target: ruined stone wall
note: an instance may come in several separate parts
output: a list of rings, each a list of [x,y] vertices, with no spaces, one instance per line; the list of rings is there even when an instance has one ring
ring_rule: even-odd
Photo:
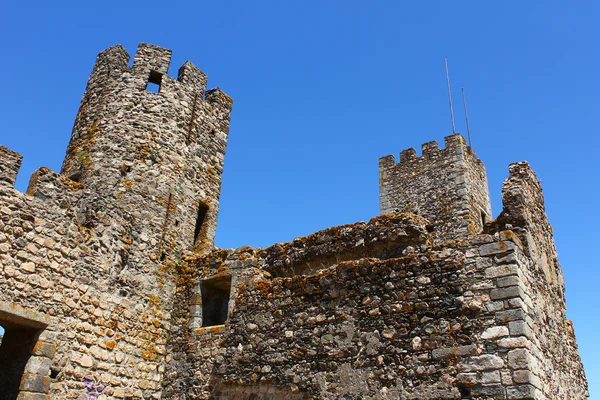
[[[395,163],[394,156],[390,155],[379,159],[380,183],[380,209],[382,214],[405,212],[411,212],[429,219],[437,232],[438,242],[466,238],[482,231],[483,227],[482,212],[489,221],[491,214],[491,207],[484,164],[476,156],[472,149],[466,145],[464,138],[459,133],[445,138],[445,148],[440,150],[436,141],[422,144],[422,156],[417,157],[414,148],[401,151],[399,163]]]
[[[34,387],[26,387],[26,393],[49,393],[50,397],[38,398],[76,399],[87,393],[83,379],[88,376],[107,387],[104,393],[114,398],[139,397],[149,398],[160,392],[162,368],[171,308],[170,297],[173,287],[167,275],[155,269],[149,274],[148,281],[161,281],[161,285],[146,285],[142,290],[119,279],[114,267],[118,256],[96,232],[75,223],[68,203],[75,203],[82,190],[80,185],[47,170],[40,170],[32,184],[34,196],[23,194],[6,185],[0,187],[0,260],[2,271],[0,275],[0,301],[46,315],[52,323],[42,332],[41,340],[52,348],[47,362],[36,364],[37,355],[29,361],[43,378]],[[49,194],[48,202],[42,198]]]
[[[497,220],[492,223],[488,229],[512,228],[522,241],[525,255],[516,279],[520,287],[528,296],[523,304],[525,327],[524,334],[531,340],[530,357],[527,361],[528,370],[527,378],[547,399],[560,399],[583,398],[587,395],[587,382],[579,354],[572,324],[566,317],[566,305],[563,274],[558,259],[551,226],[546,215],[541,185],[535,174],[525,161],[509,165],[509,178],[503,183],[502,196],[504,208]]]
[[[459,134],[448,136],[443,150],[434,142],[424,144],[421,158],[411,149],[403,151],[397,165],[392,155],[380,159],[381,215],[370,221],[330,228],[293,241],[264,248],[214,249],[213,243],[231,99],[218,89],[205,92],[206,76],[190,63],[184,63],[176,80],[167,75],[171,52],[156,46],[141,44],[129,68],[129,56],[120,45],[104,51],[98,57],[81,104],[61,174],[42,168],[33,174],[26,195],[13,188],[22,157],[0,145],[0,324],[7,327],[0,359],[11,358],[7,350],[21,350],[13,367],[23,369],[19,399],[37,399],[130,398],[269,400],[362,398],[367,399],[585,399],[587,387],[572,328],[565,315],[564,284],[543,202],[540,183],[526,163],[513,164],[503,188],[504,209],[498,219],[485,223],[491,215],[485,168]],[[149,83],[160,86],[157,94],[146,90]]]
[[[519,238],[510,231],[479,235],[463,242],[432,245],[435,234],[427,232],[429,221],[408,215],[377,217],[370,222],[333,228],[291,242],[260,249],[220,250],[209,255],[189,260],[189,281],[179,291],[178,304],[183,306],[174,311],[174,324],[187,327],[186,333],[172,342],[174,354],[184,355],[188,367],[172,374],[172,384],[192,398],[245,399],[309,398],[336,399],[349,396],[378,399],[458,399],[463,398],[542,399],[567,398],[550,395],[544,390],[535,361],[539,348],[531,334],[533,328],[529,312],[539,298],[535,288],[523,284],[530,268],[530,261]],[[191,305],[199,281],[222,275],[233,275],[229,318],[224,326],[190,329],[192,309],[203,304]],[[584,384],[577,372],[560,378],[565,391],[570,391],[572,398],[583,399],[586,394],[576,386]],[[569,349],[570,358],[577,352]]]

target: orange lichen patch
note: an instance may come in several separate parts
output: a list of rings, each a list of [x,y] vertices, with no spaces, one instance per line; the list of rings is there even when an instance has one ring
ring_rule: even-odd
[[[199,335],[211,333],[220,333],[224,330],[225,326],[226,325],[214,325],[216,326],[203,327],[195,329],[195,333]]]
[[[267,293],[271,291],[273,286],[273,283],[270,281],[264,280],[262,280],[256,283],[256,285],[257,289],[262,293]]]
[[[504,236],[507,240],[513,239],[513,240],[518,238],[515,233],[511,230],[504,230],[502,232]]]
[[[159,307],[160,305],[160,298],[157,296],[153,295],[149,295],[148,300],[148,301],[152,306]]]
[[[112,340],[108,340],[104,342],[104,343],[107,349],[113,350],[115,348],[116,344],[116,342]]]

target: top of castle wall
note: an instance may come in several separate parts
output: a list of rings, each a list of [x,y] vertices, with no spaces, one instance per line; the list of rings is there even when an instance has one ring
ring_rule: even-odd
[[[189,61],[184,62],[178,71],[176,79],[169,76],[168,73],[171,61],[172,51],[168,49],[155,45],[146,43],[140,43],[133,58],[133,69],[146,71],[153,79],[160,80],[166,77],[170,84],[178,85],[188,90],[201,94],[205,93],[208,78],[206,74]],[[121,72],[128,69],[128,63],[131,57],[122,45],[115,45],[99,53],[96,63],[97,66],[103,67],[109,71]],[[232,103],[231,97],[224,95],[228,99],[228,103]],[[217,88],[219,92],[224,94],[221,90]],[[211,101],[207,97],[206,101]]]
[[[11,150],[4,146],[0,145],[0,184],[14,186],[18,172],[20,168],[22,160],[22,156],[18,153]]]
[[[409,148],[400,152],[400,158],[398,164],[393,154],[379,158],[379,169],[384,170],[395,167],[406,168],[410,168],[416,165],[425,165],[429,163],[434,163],[438,161],[451,159],[456,156],[462,157],[466,154],[476,162],[482,164],[482,161],[477,158],[475,153],[471,147],[466,145],[465,138],[459,133],[444,137],[445,147],[440,149],[437,141],[432,141],[422,144],[421,149],[421,155],[417,157],[417,151],[413,148]]]

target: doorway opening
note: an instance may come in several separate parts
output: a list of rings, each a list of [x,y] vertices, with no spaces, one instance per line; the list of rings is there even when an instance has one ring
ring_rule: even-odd
[[[41,330],[18,325],[7,321],[0,320],[2,337],[0,339],[0,400],[12,400],[18,398],[24,373]]]

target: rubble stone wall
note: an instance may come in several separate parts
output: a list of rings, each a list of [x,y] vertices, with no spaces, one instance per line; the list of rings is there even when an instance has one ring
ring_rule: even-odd
[[[566,317],[566,306],[564,280],[552,234],[552,229],[545,211],[543,194],[539,180],[526,161],[509,165],[509,177],[504,183],[502,191],[503,210],[498,218],[486,229],[493,230],[505,228],[512,228],[521,240],[526,256],[521,263],[522,267],[515,277],[519,285],[528,295],[523,305],[524,334],[531,340],[531,357],[527,366],[528,370],[523,372],[519,379],[528,379],[540,393],[539,398],[558,399],[583,398],[587,397],[587,383],[579,355],[573,325]]]
[[[179,388],[200,398],[234,399],[243,398],[269,399],[295,395],[300,398],[333,399],[349,396],[377,399],[458,399],[462,398],[535,399],[569,398],[547,394],[537,362],[539,349],[532,335],[533,327],[530,312],[538,298],[534,288],[525,284],[531,263],[519,238],[511,230],[479,235],[466,241],[432,245],[435,234],[427,232],[429,221],[407,214],[377,217],[370,222],[333,228],[291,242],[260,249],[223,250],[188,261],[190,277],[187,294],[176,302],[186,306],[174,313],[177,326],[186,326],[190,313],[189,305],[198,281],[216,275],[231,275],[234,288],[227,324],[218,327],[189,329],[173,342],[173,354],[184,354],[188,367],[171,376]],[[583,371],[580,363],[572,362],[569,366],[580,372],[554,377],[575,398],[585,399],[584,380],[578,380]],[[380,245],[365,253],[355,252],[357,237],[368,237],[367,232],[377,233],[369,237]],[[297,267],[311,264],[311,260],[323,260],[328,251],[340,257],[317,270]],[[284,264],[299,274],[272,274],[282,270]],[[577,358],[575,348],[564,348],[570,359]],[[193,378],[185,370],[197,372]],[[368,249],[366,240],[359,245]]]
[[[182,256],[194,249],[199,252],[209,251],[213,245],[224,155],[232,100],[219,89],[205,91],[206,75],[188,61],[182,66],[177,79],[167,76],[171,52],[157,46],[140,44],[132,66],[128,67],[129,54],[120,46],[111,47],[98,56],[79,110],[61,175],[42,167],[33,174],[26,195],[12,188],[22,159],[19,154],[0,146],[0,301],[46,316],[50,322],[40,330],[39,342],[55,348],[48,360],[40,363],[35,348],[25,372],[33,369],[40,378],[33,387],[30,379],[24,374],[20,395],[27,399],[78,398],[99,395],[111,398],[160,398],[165,368],[173,299]],[[155,82],[160,88],[157,93],[146,90],[148,83]],[[0,314],[0,325],[6,322]]]
[[[114,267],[117,255],[103,244],[102,239],[94,232],[75,223],[67,203],[76,203],[80,188],[67,195],[59,186],[69,179],[43,169],[37,173],[31,187],[35,189],[35,197],[17,191],[6,185],[0,187],[0,261],[3,270],[0,276],[0,301],[45,315],[52,323],[44,329],[40,340],[51,348],[47,362],[37,363],[39,356],[35,354],[30,360],[31,368],[44,378],[36,386],[23,388],[22,395],[45,394],[45,397],[24,397],[29,398],[53,398],[76,399],[87,393],[83,379],[88,376],[107,387],[104,393],[115,398],[135,397],[148,398],[160,392],[162,370],[171,305],[168,301],[174,286],[166,282],[158,286],[148,286],[141,291],[120,279]],[[41,198],[44,193],[51,193],[54,187],[57,191],[46,201]],[[164,281],[160,271],[153,271],[153,278]],[[80,185],[70,182],[76,188]]]
[[[424,144],[419,158],[413,148],[403,151],[396,165],[393,155],[380,159],[381,215],[365,222],[329,228],[311,235],[265,248],[216,249],[213,245],[232,99],[217,89],[205,91],[207,76],[187,61],[174,79],[167,75],[172,52],[156,46],[141,43],[132,63],[122,46],[111,47],[98,56],[76,120],[61,175],[42,167],[33,174],[26,194],[13,189],[22,156],[0,145],[0,324],[7,328],[0,351],[0,359],[19,354],[13,368],[23,370],[18,389],[19,372],[4,371],[6,388],[23,400],[116,398],[273,400],[286,399],[437,399],[578,400],[587,398],[587,385],[572,327],[566,316],[563,278],[537,178],[526,163],[513,164],[503,188],[503,212],[492,222],[485,167],[459,133],[446,138],[443,150],[434,141]]]

